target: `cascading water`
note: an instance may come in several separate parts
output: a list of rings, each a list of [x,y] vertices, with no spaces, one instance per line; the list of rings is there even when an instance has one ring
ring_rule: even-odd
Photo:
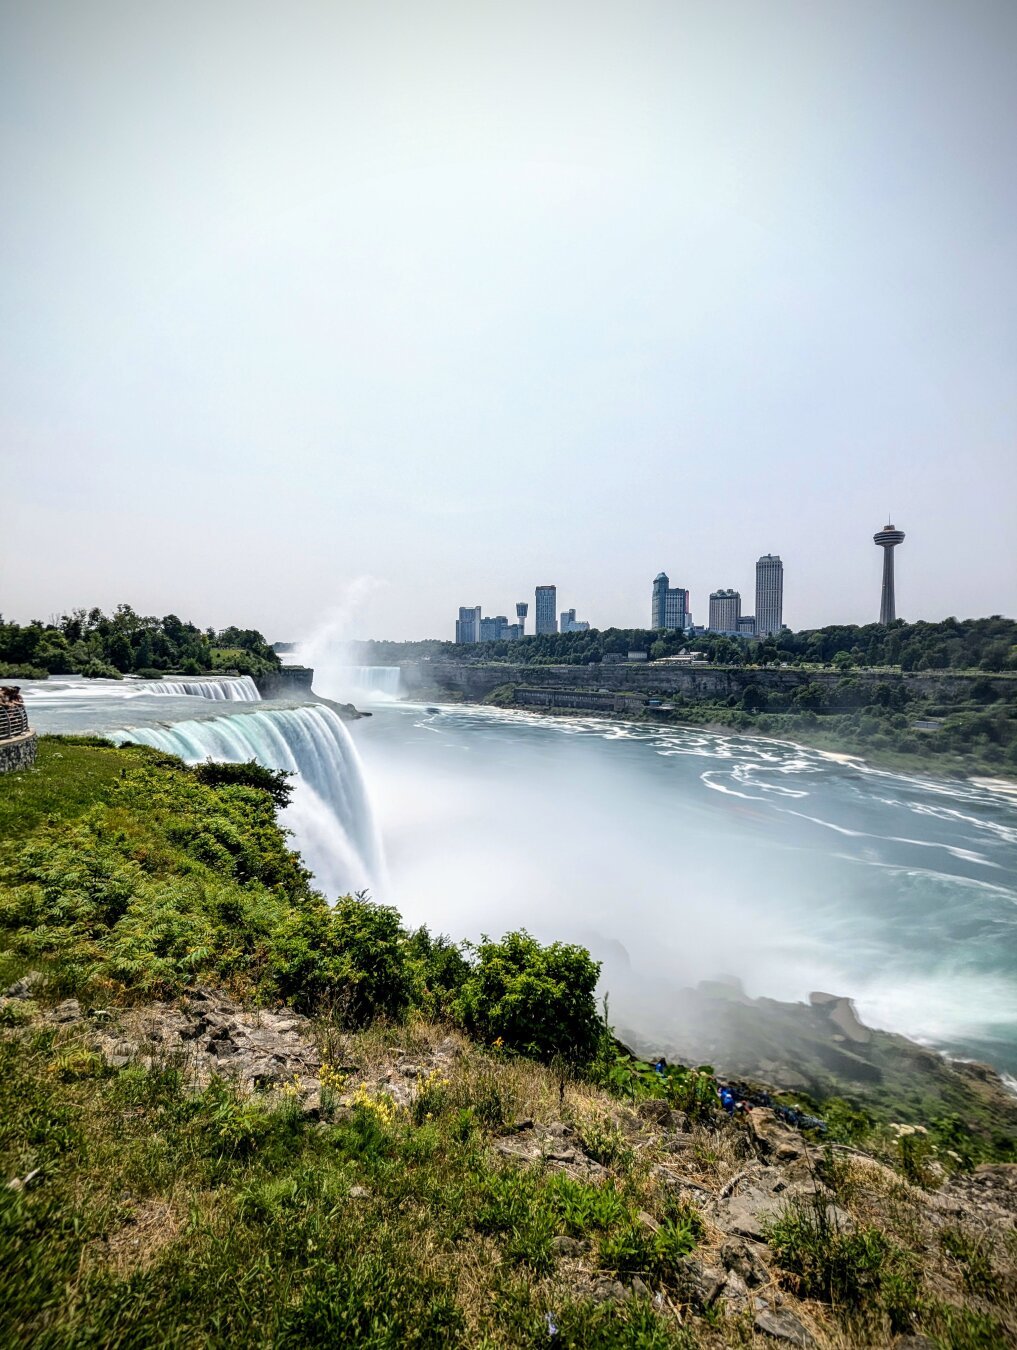
[[[387,698],[398,698],[401,692],[401,667],[365,666],[337,667],[335,674],[339,681],[352,691],[375,696],[381,695]]]
[[[201,679],[163,680],[146,681],[140,690],[146,694],[179,696],[196,696],[216,701],[257,702],[262,699],[252,677],[246,675],[205,680]]]
[[[282,823],[292,830],[298,848],[321,889],[329,896],[369,888],[375,895],[384,885],[384,864],[381,845],[364,782],[359,757],[344,723],[329,707],[314,704],[292,709],[267,709],[162,725],[129,727],[114,733],[113,739],[151,745],[193,763],[211,759],[239,762],[254,760],[266,767],[297,774],[292,802],[281,815]]]

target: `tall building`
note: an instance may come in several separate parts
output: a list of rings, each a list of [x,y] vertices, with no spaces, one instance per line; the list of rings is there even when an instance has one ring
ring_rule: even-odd
[[[722,589],[711,593],[709,601],[709,620],[708,627],[710,631],[725,633],[738,633],[741,614],[741,597],[739,592],[732,589]]]
[[[755,635],[755,615],[740,615],[738,622],[738,631],[741,636],[751,636]]]
[[[893,550],[906,538],[904,532],[896,529],[892,523],[888,523],[882,530],[873,536],[874,543],[884,549],[880,615],[879,623],[883,625],[894,622],[896,618],[895,601],[894,562]]]
[[[494,641],[508,639],[510,630],[506,616],[497,616],[493,618],[482,618],[480,622],[479,635],[479,641]]]
[[[459,614],[455,627],[455,642],[459,644],[479,642],[481,638],[482,606],[474,607],[460,607]]]
[[[666,611],[669,580],[667,574],[660,572],[653,581],[651,615],[651,628],[655,630],[665,629],[666,625]]]
[[[766,554],[760,557],[756,565],[756,591],[755,620],[756,634],[764,637],[781,632],[782,625],[783,585],[783,566],[779,555]]]
[[[662,572],[654,579],[652,591],[651,628],[658,630],[685,630],[691,624],[691,615],[689,609],[689,592],[682,587],[670,588],[668,575]]]
[[[573,608],[567,611],[562,611],[560,615],[560,625],[559,632],[564,633],[584,632],[589,631],[590,626],[588,621],[579,621],[576,617],[576,610]]]
[[[535,595],[535,631],[537,635],[553,634],[557,633],[556,601],[556,587],[552,585],[536,586]]]
[[[525,634],[525,624],[528,611],[528,602],[518,602],[516,606],[518,637],[522,638]]]

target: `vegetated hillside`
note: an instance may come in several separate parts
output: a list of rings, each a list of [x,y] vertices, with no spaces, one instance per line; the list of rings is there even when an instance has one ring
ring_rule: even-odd
[[[752,682],[738,699],[665,697],[666,707],[649,712],[653,720],[726,727],[861,756],[894,767],[927,769],[935,772],[1017,776],[1017,681],[1011,678],[977,677],[933,698],[922,697],[891,677],[875,683],[847,673],[829,688],[812,681],[791,692],[776,692]]]
[[[81,674],[91,677],[114,678],[133,673],[155,677],[169,672],[196,675],[229,670],[253,676],[280,668],[279,658],[258,631],[229,627],[218,632],[210,628],[204,630],[171,614],[160,618],[139,615],[128,605],[121,603],[109,617],[99,609],[77,609],[54,624],[45,625],[37,620],[25,625],[4,622],[0,616],[0,678],[44,678],[50,674]]]
[[[720,1108],[712,1072],[637,1062],[613,1041],[593,1001],[597,967],[580,947],[540,945],[521,933],[465,951],[422,930],[407,934],[394,911],[351,897],[330,908],[314,892],[273,817],[287,784],[256,765],[186,767],[149,749],[44,737],[37,769],[0,778],[0,990],[0,1343],[13,1345],[708,1346],[777,1343],[834,1347],[884,1345],[917,1333],[954,1350],[1008,1343],[1015,1336],[1014,1228],[1017,1206],[1013,1164],[980,1162],[1012,1147],[960,1119],[881,1125],[847,1102],[830,1103],[827,1135],[791,1128],[764,1106],[729,1118]]]

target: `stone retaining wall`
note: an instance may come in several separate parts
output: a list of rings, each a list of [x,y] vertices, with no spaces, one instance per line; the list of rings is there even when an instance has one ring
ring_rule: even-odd
[[[37,748],[37,735],[30,731],[12,739],[0,741],[0,774],[32,767],[35,763]]]

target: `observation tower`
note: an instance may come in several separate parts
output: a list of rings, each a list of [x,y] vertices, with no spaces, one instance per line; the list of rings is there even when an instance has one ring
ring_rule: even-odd
[[[880,615],[879,623],[885,625],[895,621],[896,615],[895,607],[894,564],[893,549],[905,540],[905,533],[895,528],[892,523],[888,523],[884,528],[873,536],[873,542],[884,549],[884,555]]]

